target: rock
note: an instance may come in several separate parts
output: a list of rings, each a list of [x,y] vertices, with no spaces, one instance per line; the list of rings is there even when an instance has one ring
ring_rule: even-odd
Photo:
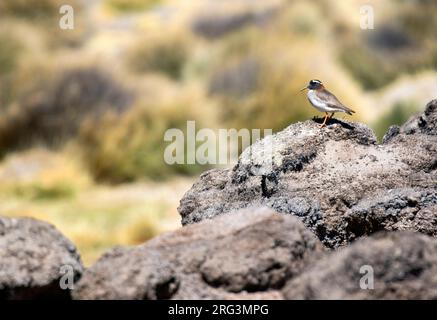
[[[299,276],[289,281],[283,290],[284,298],[289,299],[437,299],[437,239],[416,233],[403,231],[398,232],[383,232],[366,239],[361,239],[352,244],[317,261]],[[373,283],[368,277],[373,275]]]
[[[90,268],[84,274],[73,292],[74,299],[257,299],[261,298],[270,299],[281,298],[280,289],[287,280],[299,274],[309,260],[312,253],[315,256],[322,251],[323,246],[311,232],[295,217],[288,215],[281,215],[267,208],[248,208],[213,220],[209,220],[159,236],[140,246],[114,249],[104,255]]]
[[[413,116],[401,127],[395,125],[390,127],[388,131],[383,138],[383,143],[387,143],[400,134],[409,135],[417,133],[436,136],[437,134],[437,100],[432,100],[426,107],[424,113],[418,116]]]
[[[319,238],[327,247],[334,248],[344,245],[363,235],[368,235],[380,230],[413,230],[437,237],[437,131],[436,127],[437,109],[437,99],[428,104],[424,113],[413,118],[400,128],[392,128],[382,144],[378,144],[372,131],[367,126],[357,123],[333,119],[325,129],[319,129],[316,120],[293,124],[280,132],[256,142],[242,153],[237,164],[232,169],[212,170],[202,174],[200,178],[184,196],[178,209],[184,226],[249,206],[267,206],[279,212],[298,216]]]
[[[61,289],[60,282],[61,278],[67,271],[71,271],[72,279],[76,282],[84,269],[74,245],[50,224],[30,218],[12,218],[0,217],[0,300],[9,299],[70,299],[70,290]],[[65,271],[60,270],[64,265]]]
[[[401,128],[401,132],[408,134],[421,133],[431,135],[437,135],[437,100],[433,100],[427,105],[424,113],[419,116],[413,117]]]

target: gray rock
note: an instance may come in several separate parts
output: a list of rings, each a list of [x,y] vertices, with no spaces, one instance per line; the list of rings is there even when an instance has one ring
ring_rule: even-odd
[[[310,259],[311,253],[315,257],[322,251],[323,246],[311,232],[296,218],[289,215],[281,215],[269,209],[263,208],[249,208],[244,210],[186,227],[173,232],[161,235],[142,245],[128,248],[116,248],[104,255],[90,268],[86,270],[72,294],[75,299],[270,299],[283,298],[279,290],[287,280],[300,273]]]
[[[50,224],[29,218],[12,218],[0,217],[0,299],[70,299],[70,290],[61,290],[60,280],[67,270],[72,272],[72,280],[77,281],[84,269],[74,245]],[[61,271],[61,266],[67,266],[65,271]]]
[[[437,299],[437,239],[416,233],[403,231],[397,232],[382,232],[366,239],[361,239],[348,246],[321,259],[313,264],[299,276],[289,281],[283,289],[285,299]],[[369,277],[373,276],[373,282]]]
[[[437,235],[436,213],[437,209],[437,99],[428,104],[424,113],[413,118],[400,128],[392,128],[382,144],[378,144],[372,130],[362,124],[334,119],[323,129],[318,129],[318,123],[311,121],[293,124],[280,132],[256,142],[242,153],[236,166],[232,169],[212,170],[202,174],[200,178],[184,196],[178,209],[184,225],[190,224],[214,217],[246,206],[267,206],[279,212],[298,216],[319,238],[327,246],[333,248],[349,243],[358,237],[382,230],[414,230],[433,236]]]

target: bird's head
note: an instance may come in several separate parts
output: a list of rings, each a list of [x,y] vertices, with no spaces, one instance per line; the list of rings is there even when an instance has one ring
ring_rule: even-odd
[[[323,85],[321,81],[316,79],[313,79],[312,81],[311,79],[307,86],[301,89],[301,91],[305,90],[306,89],[313,90],[317,90],[323,88]]]

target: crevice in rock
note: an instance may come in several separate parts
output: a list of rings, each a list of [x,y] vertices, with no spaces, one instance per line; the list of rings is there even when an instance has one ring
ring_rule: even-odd
[[[305,154],[301,154],[296,156],[284,157],[283,162],[279,170],[283,172],[284,173],[288,172],[293,171],[297,172],[302,170],[306,164],[308,164],[316,157],[317,153],[314,151]]]
[[[360,217],[355,216],[346,218],[346,226],[345,231],[350,241],[351,240],[365,235],[369,235],[379,231],[385,230],[384,225],[379,221],[370,217]]]
[[[266,181],[267,179],[268,178],[264,175],[262,175],[261,179],[261,183],[262,197],[266,198],[270,198],[272,194],[273,193],[269,190],[268,190]]]
[[[8,289],[8,288],[0,290],[0,300],[71,300],[71,293],[69,289],[62,290],[59,285],[59,281],[54,281],[48,285],[37,287],[26,287],[22,286]]]
[[[158,299],[169,299],[176,293],[179,288],[179,281],[175,278],[177,277],[172,277],[167,280],[167,281],[157,284],[156,289],[155,287],[156,297]]]
[[[232,287],[233,282],[225,277],[221,276],[217,278],[213,279],[208,279],[205,274],[201,274],[202,281],[206,283],[209,286],[217,289],[221,289],[233,293],[240,293],[244,291],[250,293],[260,292],[264,292],[270,290],[279,290],[283,288],[286,282],[290,279],[292,275],[287,269],[287,267],[278,262],[274,262],[273,264],[269,266],[264,270],[256,270],[257,274],[267,274],[270,279],[266,280],[259,279],[256,283],[248,281],[242,286],[238,289]],[[271,278],[275,272],[282,272],[285,274],[283,276],[277,279],[272,280]]]

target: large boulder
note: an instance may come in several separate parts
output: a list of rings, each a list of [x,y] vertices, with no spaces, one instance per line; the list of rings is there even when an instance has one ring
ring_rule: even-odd
[[[70,299],[70,291],[68,287],[63,289],[60,283],[63,276],[71,277],[72,282],[77,281],[83,271],[83,267],[78,253],[74,245],[50,224],[30,218],[12,218],[0,217],[0,299]],[[67,278],[64,284],[68,285]]]
[[[308,262],[322,251],[323,246],[311,232],[295,217],[288,215],[281,215],[267,208],[248,208],[247,209],[190,226],[157,237],[142,245],[134,247],[116,248],[105,254],[90,268],[84,272],[73,293],[74,299],[233,299],[237,298],[252,299],[277,299],[282,297],[279,291],[286,281],[300,273]]]
[[[183,225],[194,223],[249,206],[267,206],[279,212],[298,216],[319,238],[328,247],[335,248],[350,242],[358,237],[382,230],[415,230],[431,236],[437,236],[437,99],[427,105],[424,113],[413,118],[401,127],[391,127],[382,144],[378,144],[373,132],[363,124],[332,119],[326,128],[319,129],[317,121],[309,121],[293,124],[280,132],[256,142],[242,153],[237,164],[231,169],[215,169],[202,174],[200,178],[184,196],[178,209],[181,215]]]
[[[289,281],[283,290],[284,297],[288,299],[437,299],[437,239],[416,233],[404,231],[397,232],[382,232],[366,239],[360,239],[349,246],[331,254],[319,260],[297,277]]]

